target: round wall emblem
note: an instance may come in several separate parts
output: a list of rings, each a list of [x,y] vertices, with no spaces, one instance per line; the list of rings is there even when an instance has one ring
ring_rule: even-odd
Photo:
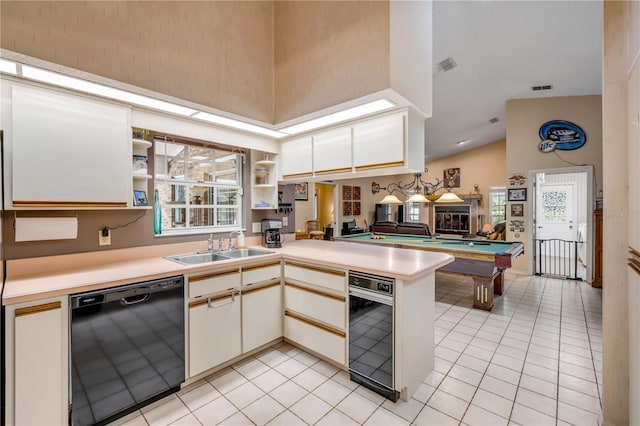
[[[586,142],[586,135],[582,129],[575,124],[568,121],[560,120],[554,120],[544,123],[539,130],[539,136],[541,140],[539,147],[540,152],[551,152],[555,150],[574,150],[583,146]]]

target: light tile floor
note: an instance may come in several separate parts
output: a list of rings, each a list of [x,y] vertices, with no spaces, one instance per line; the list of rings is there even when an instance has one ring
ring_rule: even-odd
[[[435,369],[409,401],[393,403],[350,381],[347,373],[289,344],[281,343],[128,416],[115,423],[131,425],[214,425],[218,424],[241,425],[410,425],[597,425],[600,420],[602,384],[602,347],[601,292],[585,283],[541,277],[507,275],[505,295],[496,298],[492,313],[473,309],[471,283],[467,277],[438,274],[436,287],[435,354]]]

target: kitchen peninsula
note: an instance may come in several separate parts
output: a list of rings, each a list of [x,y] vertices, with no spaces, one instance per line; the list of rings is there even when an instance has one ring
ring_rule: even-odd
[[[186,266],[164,258],[164,256],[194,252],[205,249],[205,242],[137,248],[9,261],[3,299],[6,309],[7,423],[66,423],[68,417],[69,373],[69,295],[162,278],[185,276],[185,384],[192,383],[209,374],[283,339],[313,353],[345,370],[349,368],[349,277],[353,271],[394,280],[393,309],[394,389],[403,400],[409,398],[433,368],[434,334],[433,322],[435,270],[453,261],[454,257],[447,254],[327,241],[302,240],[289,243],[269,254]],[[217,286],[227,292],[232,288],[224,309],[236,308],[237,335],[224,334],[238,347],[228,358],[203,363],[209,354],[198,352],[203,339],[197,332],[198,323],[188,319],[199,309],[209,312],[211,307],[222,305],[214,292]],[[257,316],[267,312],[275,325],[277,333],[268,337],[268,341],[247,340],[248,336],[261,337],[259,328],[268,322]],[[208,331],[222,333],[230,322],[224,321],[225,327],[212,327]],[[38,382],[38,386],[28,388],[30,392],[23,392],[19,387]],[[42,410],[31,410],[37,400]],[[43,339],[43,327],[51,338]],[[27,358],[22,351],[31,350]]]

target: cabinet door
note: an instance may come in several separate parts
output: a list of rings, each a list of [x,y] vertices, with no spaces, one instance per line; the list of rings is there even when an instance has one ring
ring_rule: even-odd
[[[240,297],[236,289],[232,291],[219,296],[209,297],[205,300],[189,303],[189,376],[192,377],[231,359],[241,354],[241,318]]]
[[[332,130],[318,134],[313,137],[313,169],[315,173],[326,173],[349,172],[352,170],[351,140],[351,127],[346,127]]]
[[[132,198],[131,187],[131,147],[128,122],[129,113],[127,108],[78,96],[43,89],[12,85],[12,128],[11,147],[13,206],[17,208],[24,207],[126,207],[128,200]]]
[[[298,176],[307,176],[312,174],[312,148],[311,137],[306,137],[302,138],[290,140],[281,143],[281,162],[282,178],[292,178]]]
[[[16,425],[57,424],[66,423],[66,414],[63,407],[66,402],[65,386],[68,381],[63,367],[66,361],[64,354],[67,350],[63,328],[64,318],[60,301],[44,304],[20,308],[15,311],[14,359],[15,407],[14,419]]]
[[[405,130],[404,115],[399,114],[382,117],[358,124],[353,126],[353,159],[356,170],[361,170],[369,168],[400,166],[404,165]]]
[[[280,282],[278,281],[272,284],[253,289],[253,287],[243,291],[242,298],[242,328],[243,352],[248,352],[260,346],[268,343],[283,336],[283,328],[282,295]]]

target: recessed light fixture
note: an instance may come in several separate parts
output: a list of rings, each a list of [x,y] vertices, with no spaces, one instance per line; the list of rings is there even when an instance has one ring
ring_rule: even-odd
[[[451,70],[457,66],[457,64],[452,57],[449,57],[444,60],[440,62],[438,62],[438,66],[441,70],[446,72]]]
[[[543,85],[533,86],[532,85],[531,90],[536,91],[551,90],[553,87],[553,85],[549,84],[547,85]]]
[[[230,127],[255,133],[277,138],[281,138],[287,136],[287,135],[283,133],[240,121],[217,115],[205,112],[197,112],[191,117],[198,119],[221,125]]]
[[[463,145],[471,141],[469,139],[465,139],[457,142],[455,143],[458,145]]]
[[[285,133],[291,135],[296,134],[348,120],[356,118],[384,110],[396,105],[387,99],[382,99],[331,114],[315,119],[310,120],[302,123],[279,129],[279,132]]]

